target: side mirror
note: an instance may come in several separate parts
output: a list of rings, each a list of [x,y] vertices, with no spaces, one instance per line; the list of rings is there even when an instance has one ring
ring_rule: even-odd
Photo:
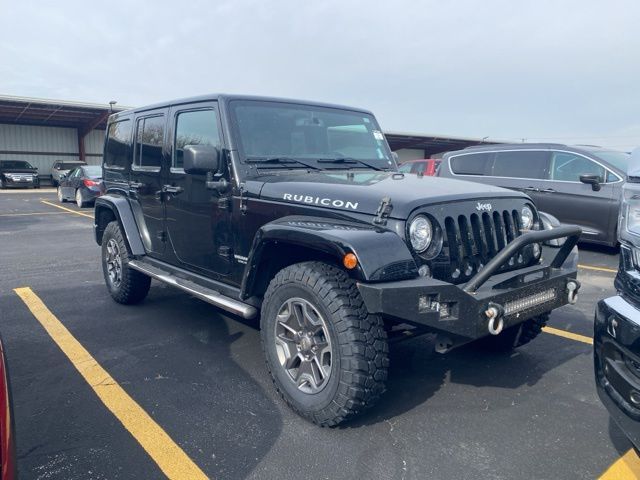
[[[586,174],[584,175],[580,175],[579,179],[582,183],[589,184],[592,186],[592,190],[595,191],[599,191],[601,188],[600,184],[602,180],[600,176],[599,175],[591,174]]]
[[[183,150],[183,166],[186,173],[191,174],[206,174],[210,172],[217,173],[219,169],[219,151],[215,146],[201,145],[186,145]]]
[[[67,174],[61,174],[59,177],[60,180],[62,180],[66,178],[67,176]]]

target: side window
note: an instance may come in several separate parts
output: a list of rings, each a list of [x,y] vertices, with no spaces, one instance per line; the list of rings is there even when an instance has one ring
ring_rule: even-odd
[[[451,167],[454,174],[465,175],[486,175],[488,170],[489,162],[492,154],[487,152],[482,152],[483,153],[465,154],[449,158]]]
[[[413,166],[411,170],[411,173],[416,173],[416,174],[425,172],[425,168],[426,162],[414,162]]]
[[[405,163],[401,165],[400,165],[398,169],[399,172],[404,173],[411,173],[412,169],[412,163]]]
[[[581,175],[590,174],[599,175],[602,183],[605,177],[605,168],[589,159],[579,155],[565,152],[553,152],[552,157],[551,179],[554,180],[578,182]]]
[[[200,110],[180,112],[177,116],[173,149],[172,167],[183,168],[183,157],[184,147],[190,145],[208,145],[220,148],[220,139],[216,111],[212,109]]]
[[[540,150],[542,151],[506,151],[496,152],[492,169],[492,176],[517,178],[538,179],[547,178],[549,152]]]
[[[54,169],[60,169],[60,164],[59,162],[54,165]]]
[[[109,125],[106,144],[104,163],[106,167],[126,168],[130,164],[132,123],[129,119],[116,122]]]
[[[162,151],[164,135],[164,116],[159,116],[147,117],[138,119],[136,127],[136,136],[134,160],[134,165],[141,167],[145,167],[160,168],[162,164]]]

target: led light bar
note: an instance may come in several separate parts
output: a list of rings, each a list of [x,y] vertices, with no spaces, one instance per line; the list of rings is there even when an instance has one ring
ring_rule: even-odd
[[[507,316],[517,312],[532,308],[539,305],[552,301],[556,298],[556,289],[550,289],[532,295],[527,297],[507,302],[504,307],[505,316]]]

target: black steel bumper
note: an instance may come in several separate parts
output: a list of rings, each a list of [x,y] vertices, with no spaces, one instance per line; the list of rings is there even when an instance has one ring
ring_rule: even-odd
[[[597,393],[612,417],[636,448],[640,449],[640,309],[620,295],[599,301],[596,309],[594,327],[594,365]]]
[[[563,226],[555,229],[525,233],[511,242],[465,284],[455,285],[430,278],[422,277],[410,280],[381,283],[359,283],[358,287],[369,312],[376,313],[401,321],[426,327],[458,337],[454,343],[459,344],[489,335],[489,319],[485,312],[492,306],[497,307],[501,312],[505,328],[569,303],[569,283],[579,287],[577,280],[577,250],[575,246],[581,233],[580,227]],[[537,265],[499,274],[494,273],[525,245],[563,237],[567,239],[561,249],[542,246],[542,261]]]

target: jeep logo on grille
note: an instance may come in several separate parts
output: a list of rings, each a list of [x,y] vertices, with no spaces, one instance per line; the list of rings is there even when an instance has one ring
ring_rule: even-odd
[[[490,212],[492,209],[492,205],[489,203],[482,203],[478,202],[475,208],[479,211],[485,211]]]

